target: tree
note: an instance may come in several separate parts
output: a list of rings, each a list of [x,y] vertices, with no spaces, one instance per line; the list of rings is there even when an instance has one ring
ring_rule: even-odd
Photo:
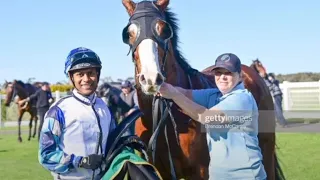
[[[123,79],[119,78],[116,80],[121,83],[121,82],[125,81]]]
[[[36,78],[32,77],[27,79],[27,83],[28,83],[32,84],[35,79]]]
[[[101,82],[105,82],[109,83],[113,82],[112,77],[110,76],[106,76],[108,77],[105,77],[101,79],[103,81]]]

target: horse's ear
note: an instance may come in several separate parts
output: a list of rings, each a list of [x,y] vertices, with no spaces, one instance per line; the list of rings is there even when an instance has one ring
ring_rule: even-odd
[[[156,4],[160,7],[163,12],[167,7],[169,3],[169,0],[157,0]]]
[[[129,0],[122,0],[122,3],[126,9],[129,15],[132,16],[132,14],[133,14],[136,7],[136,5],[133,1]]]

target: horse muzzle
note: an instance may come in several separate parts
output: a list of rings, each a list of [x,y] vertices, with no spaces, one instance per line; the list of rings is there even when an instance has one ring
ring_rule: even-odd
[[[165,79],[163,75],[160,73],[157,72],[153,73],[149,72],[147,73],[140,73],[139,78],[138,76],[139,82],[139,83],[143,92],[147,95],[153,95],[157,93],[158,93],[159,90]]]

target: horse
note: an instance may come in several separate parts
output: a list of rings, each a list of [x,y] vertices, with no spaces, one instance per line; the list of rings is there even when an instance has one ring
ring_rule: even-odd
[[[118,120],[120,117],[119,111],[118,108],[118,100],[120,96],[121,90],[113,86],[106,82],[104,82],[97,88],[97,92],[98,96],[102,98],[109,108],[111,112],[114,117],[114,118]]]
[[[135,80],[140,110],[144,114],[136,121],[135,128],[135,132],[144,142],[149,144],[157,138],[156,148],[152,150],[157,152],[153,157],[154,164],[159,171],[163,179],[208,179],[209,153],[205,133],[202,133],[201,124],[184,114],[177,105],[171,102],[172,106],[165,102],[167,108],[171,110],[170,116],[165,117],[155,106],[155,100],[156,94],[164,81],[173,85],[187,89],[199,89],[216,88],[214,77],[212,71],[213,65],[205,69],[201,72],[191,67],[180,51],[178,44],[179,40],[178,33],[178,25],[176,15],[168,8],[169,0],[143,1],[136,3],[130,0],[122,0],[122,3],[130,17],[128,24],[124,27],[122,34],[123,42],[129,45],[135,70]],[[259,116],[259,127],[264,129],[268,128],[269,132],[259,132],[259,141],[263,156],[263,163],[269,180],[280,179],[284,179],[284,177],[275,152],[275,130],[274,118],[263,114]],[[251,68],[242,64],[242,75],[245,86],[254,96],[260,110],[273,110],[273,105],[272,98],[268,90],[261,77]],[[171,121],[165,128],[167,131],[155,135],[154,130],[155,119],[159,120],[159,113],[162,120]]]
[[[265,77],[267,74],[266,68],[264,67],[258,58],[254,60],[253,60],[251,65],[249,66],[256,71],[261,77]]]
[[[26,84],[19,80],[15,80],[12,82],[5,82],[6,95],[5,106],[7,106],[8,107],[13,99],[17,104],[17,101],[24,99],[31,95],[35,93],[38,88],[38,87],[33,85],[29,83],[26,83]],[[21,106],[18,105],[18,141],[22,143],[21,132],[21,121],[23,116],[26,111],[30,114],[29,128],[29,132],[28,141],[32,140],[31,139],[32,121],[33,123],[33,119],[35,123],[34,130],[32,136],[34,139],[36,135],[37,124],[38,116],[37,118],[36,100],[37,99],[30,101],[27,105]],[[15,97],[16,96],[19,98],[15,99]]]

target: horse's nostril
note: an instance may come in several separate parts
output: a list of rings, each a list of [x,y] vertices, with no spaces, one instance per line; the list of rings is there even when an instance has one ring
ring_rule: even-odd
[[[158,72],[156,79],[156,85],[161,85],[163,82],[163,76],[161,76]]]

